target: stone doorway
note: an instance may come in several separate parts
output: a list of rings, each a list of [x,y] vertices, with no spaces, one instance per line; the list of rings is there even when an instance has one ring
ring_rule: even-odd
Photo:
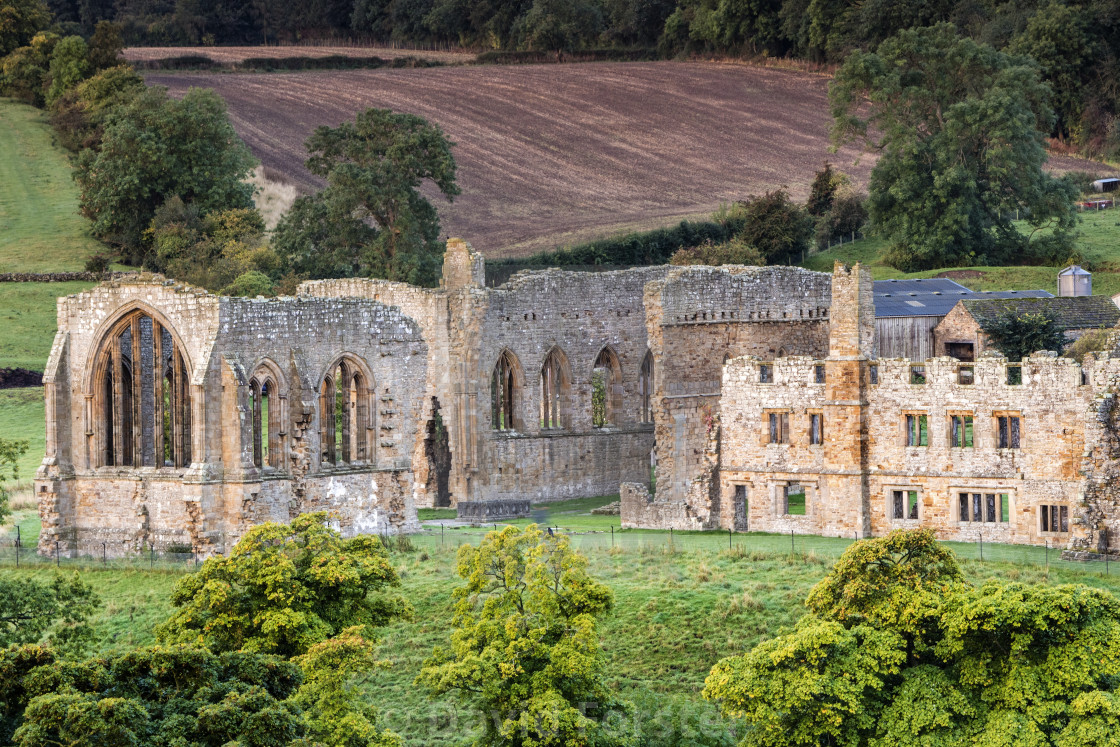
[[[451,466],[451,454],[449,446],[448,431],[440,412],[440,405],[437,398],[432,399],[432,417],[428,422],[425,449],[429,465],[428,492],[434,496],[434,507],[451,507],[451,500],[449,481]]]
[[[749,529],[747,489],[747,485],[734,485],[733,512],[733,529],[737,532],[745,532]]]

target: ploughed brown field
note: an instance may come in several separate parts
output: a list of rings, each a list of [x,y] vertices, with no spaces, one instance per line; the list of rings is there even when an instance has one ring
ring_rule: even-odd
[[[222,65],[232,65],[250,58],[275,58],[298,57],[317,58],[336,55],[355,57],[376,57],[387,60],[405,57],[416,57],[448,64],[467,63],[474,61],[476,57],[475,53],[466,52],[419,50],[387,47],[365,46],[240,46],[218,47],[199,46],[193,47],[131,47],[123,50],[122,57],[129,62],[145,62],[183,56],[205,56]]]
[[[304,168],[306,138],[318,125],[335,125],[370,106],[415,113],[439,124],[454,142],[462,194],[452,203],[436,200],[445,233],[464,238],[488,256],[518,256],[627,230],[651,228],[710,213],[721,204],[785,185],[797,199],[804,199],[814,172],[828,159],[864,188],[874,159],[852,147],[829,153],[828,77],[822,75],[737,64],[669,62],[497,66],[269,74],[148,73],[145,79],[181,95],[189,86],[213,87],[228,103],[234,126],[265,166],[287,174],[306,189],[318,184]],[[1056,157],[1051,165],[1059,169],[1086,168],[1088,162]]]

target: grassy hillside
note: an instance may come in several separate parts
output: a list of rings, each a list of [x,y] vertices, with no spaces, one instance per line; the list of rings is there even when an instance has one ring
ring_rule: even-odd
[[[76,282],[60,283],[0,283],[0,326],[4,330],[0,337],[0,368],[19,367],[37,371],[44,369],[57,327],[56,302],[58,297],[76,293],[92,287],[94,283]]]
[[[709,734],[729,728],[698,695],[710,667],[722,657],[743,652],[797,620],[804,612],[803,600],[811,587],[827,572],[832,562],[809,552],[807,556],[722,550],[670,551],[665,547],[587,550],[591,572],[614,590],[616,607],[601,629],[612,687],[635,702],[652,744],[726,744],[701,739],[698,732],[707,729]],[[473,716],[450,698],[433,702],[412,683],[433,646],[446,643],[451,627],[452,591],[458,583],[453,545],[392,555],[402,580],[403,592],[417,610],[414,620],[393,624],[382,631],[382,655],[392,663],[392,668],[372,674],[364,684],[365,691],[412,746],[459,744],[474,724]],[[168,593],[178,573],[110,569],[84,571],[82,576],[95,586],[105,603],[95,622],[102,652],[117,651],[154,641],[154,626],[169,614]],[[1078,582],[1120,592],[1120,577],[1104,577],[1075,568],[1046,568],[966,560],[962,562],[967,577],[974,582],[997,578],[1035,584]],[[8,565],[0,573],[49,579],[54,571],[50,567],[17,571]],[[664,738],[673,729],[688,735],[673,743]],[[764,537],[749,535],[741,538],[749,542]]]
[[[1120,208],[1082,214],[1081,233],[1077,246],[1089,268],[1093,270],[1093,294],[1113,295],[1120,292]],[[1062,268],[1029,266],[1013,267],[978,267],[948,268],[950,272],[967,271],[965,276],[952,276],[960,283],[975,290],[1016,290],[1043,289],[1056,294],[1057,273]],[[947,270],[933,270],[914,273],[905,273],[884,264],[880,258],[886,247],[882,239],[868,237],[809,257],[802,265],[810,269],[830,272],[836,260],[848,263],[861,262],[869,267],[875,279],[900,278],[919,278],[936,276]]]
[[[43,112],[26,105],[0,99],[0,241],[0,272],[41,272],[81,270],[87,257],[99,251],[101,246],[90,234],[88,221],[78,213],[78,189],[71,177],[71,170],[64,151],[53,143],[53,135]]]
[[[20,483],[25,483],[32,478],[36,469],[42,461],[45,447],[45,414],[42,389],[37,387],[31,388],[7,389],[0,390],[0,437],[29,441],[29,448],[18,463],[20,474]]]

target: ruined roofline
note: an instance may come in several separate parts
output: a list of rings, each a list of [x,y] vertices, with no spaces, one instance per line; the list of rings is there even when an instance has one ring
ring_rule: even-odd
[[[531,269],[521,270],[513,274],[504,283],[486,290],[499,291],[518,290],[543,280],[572,278],[586,279],[591,278],[607,280],[635,275],[652,275],[656,280],[669,274],[674,266],[662,264],[656,265],[639,266],[630,268],[600,272],[577,270],[566,270],[561,266],[542,269]]]
[[[131,272],[101,282],[92,288],[67,296],[63,298],[80,298],[91,294],[101,289],[107,289],[124,288],[133,286],[166,287],[177,293],[202,297],[223,298],[205,289],[167,277],[161,273],[141,272]]]
[[[668,281],[683,278],[690,274],[724,274],[732,277],[749,276],[754,277],[777,273],[792,275],[800,275],[812,277],[832,277],[832,273],[816,271],[793,265],[720,265],[716,266],[706,265],[664,265],[671,268],[667,276]]]

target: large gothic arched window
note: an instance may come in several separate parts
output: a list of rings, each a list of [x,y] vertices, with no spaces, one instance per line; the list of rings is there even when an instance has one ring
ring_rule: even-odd
[[[126,315],[113,326],[99,345],[94,372],[93,403],[97,426],[94,430],[97,466],[140,467],[183,467],[191,462],[191,437],[189,375],[183,354],[173,335],[148,313],[138,310]]]
[[[618,424],[622,409],[622,383],[621,369],[617,356],[611,348],[605,346],[598,355],[592,371],[592,423],[594,427],[603,427]]]
[[[520,365],[515,355],[508,350],[503,350],[499,357],[492,374],[491,391],[492,429],[502,431],[517,430],[520,425],[519,409],[522,377]]]
[[[371,452],[369,445],[371,426],[369,415],[370,383],[363,369],[355,359],[346,356],[333,365],[321,384],[320,395],[320,426],[322,463],[334,465],[367,461]]]
[[[559,348],[553,348],[546,357],[542,365],[540,381],[541,401],[540,425],[542,429],[570,428],[569,398],[570,394],[570,376],[567,358]]]
[[[268,366],[262,366],[250,380],[249,385],[253,458],[254,465],[259,468],[278,469],[282,468],[282,422],[283,408],[277,382],[279,378]]]

